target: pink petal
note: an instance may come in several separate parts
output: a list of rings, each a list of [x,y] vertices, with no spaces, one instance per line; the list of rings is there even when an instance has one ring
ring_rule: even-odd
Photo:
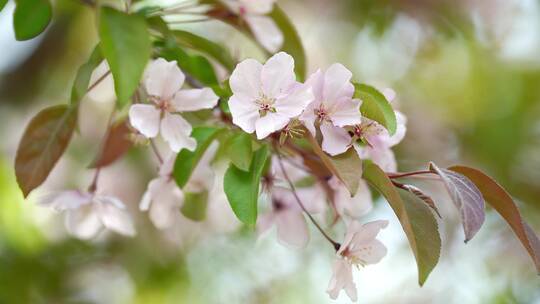
[[[365,181],[360,181],[358,190],[354,197],[351,197],[349,192],[340,180],[334,176],[329,182],[329,184],[334,191],[334,201],[336,205],[337,212],[341,215],[357,218],[368,213],[372,209],[373,205],[370,191]]]
[[[357,246],[351,251],[351,255],[357,258],[367,265],[370,264],[375,264],[381,261],[387,253],[387,249],[382,242],[376,239],[370,240],[372,241],[362,243]]]
[[[263,117],[261,117],[256,121],[255,126],[257,137],[259,140],[265,138],[272,133],[282,129],[287,125],[290,120],[290,118],[279,113],[273,113],[269,112]]]
[[[185,79],[184,75],[177,65],[176,61],[169,62],[162,58],[158,58],[150,63],[146,69],[144,77],[146,89],[149,95],[160,97],[160,99],[167,100],[171,99],[176,92],[182,87]]]
[[[259,114],[257,105],[253,102],[238,98],[238,96],[234,95],[230,97],[228,102],[229,108],[233,119],[233,123],[238,126],[243,130],[248,133],[253,133],[255,130],[255,125],[257,120],[260,116]]]
[[[324,93],[325,75],[319,68],[317,71],[310,75],[306,82],[306,85],[311,86],[314,97],[314,102],[317,108],[324,99]]]
[[[344,98],[352,98],[354,91],[354,87],[350,81],[352,77],[352,73],[346,68],[342,65],[338,63],[335,63],[328,68],[325,73],[324,86],[323,92],[324,94],[323,102],[329,106],[333,103]]]
[[[353,280],[352,272],[352,268],[350,263],[343,259],[337,259],[334,264],[333,269],[333,274],[328,286],[327,292],[332,299],[336,300],[341,290],[344,289],[349,297],[353,302],[357,302],[357,292],[356,287]]]
[[[290,118],[296,117],[300,115],[313,100],[313,95],[311,87],[307,85],[299,85],[294,88],[290,94],[283,98],[278,99],[275,103],[274,106],[276,110],[279,114],[284,115]]]
[[[252,102],[257,99],[262,91],[261,77],[262,65],[257,61],[253,59],[246,59],[238,64],[230,76],[229,83],[231,89],[236,98],[246,102]]]
[[[42,196],[37,199],[37,204],[45,206],[50,207],[58,211],[62,211],[71,209],[75,209],[80,207],[91,202],[92,197],[89,193],[85,193],[75,190],[70,190],[68,191],[54,192]]]
[[[277,52],[283,45],[284,37],[282,33],[275,23],[272,18],[265,16],[251,15],[247,15],[243,18],[247,23],[252,31],[257,41],[267,50],[271,53]]]
[[[294,210],[285,210],[283,211],[279,211],[276,216],[276,222],[277,228],[278,240],[285,245],[290,246],[294,248],[304,248],[307,244],[309,240],[309,234],[307,226],[303,215],[300,211]]]
[[[330,115],[332,122],[335,126],[342,127],[352,125],[361,124],[361,114],[359,109],[361,104],[360,100],[355,99],[351,99],[345,98],[335,103],[330,111],[331,111]]]
[[[113,197],[104,196],[100,196],[95,198],[96,208],[97,213],[103,225],[108,229],[123,235],[128,236],[135,236],[135,228],[131,218],[129,214],[126,210],[122,202],[117,199]]]
[[[179,189],[173,181],[171,181],[168,186],[164,189],[162,193],[155,197],[150,209],[149,214],[150,219],[155,226],[159,229],[165,229],[171,227],[180,213],[180,207],[184,200],[184,196],[183,192]]]
[[[129,114],[129,119],[131,125],[145,136],[149,138],[152,138],[158,135],[159,130],[160,116],[161,111],[154,106],[146,104],[135,104],[130,107]]]
[[[159,177],[150,181],[148,185],[147,189],[143,196],[139,205],[139,209],[142,211],[147,211],[155,197],[156,197],[162,192],[166,185],[168,177]]]
[[[191,151],[195,150],[197,144],[194,138],[190,137],[192,129],[191,125],[182,117],[176,114],[165,113],[163,118],[161,122],[161,135],[165,141],[169,144],[170,148],[175,152],[178,152],[184,148]]]
[[[320,127],[321,132],[323,137],[322,148],[324,151],[333,156],[343,153],[347,151],[351,143],[351,138],[346,130],[342,128],[334,126],[328,123],[323,123]]]
[[[264,94],[268,97],[273,98],[278,98],[282,97],[290,91],[296,83],[296,77],[294,71],[294,59],[288,54],[284,52],[279,52],[271,57],[264,65],[261,72],[261,80]]]
[[[389,225],[387,220],[378,220],[376,221],[368,222],[360,227],[351,225],[348,229],[348,234],[351,233],[353,234],[353,238],[351,241],[350,247],[355,247],[359,246],[364,243],[368,243],[375,239],[378,234],[380,230],[385,228]]]
[[[257,1],[249,0],[240,0],[236,2],[238,2],[244,7],[247,14],[257,14],[261,15],[269,13],[272,11],[273,5],[276,0],[255,0]]]
[[[183,112],[196,111],[204,109],[211,109],[216,106],[219,98],[212,89],[208,88],[204,88],[202,89],[191,89],[181,90],[176,93],[172,102],[172,104],[176,111]]]
[[[85,204],[78,208],[69,210],[66,212],[65,223],[66,228],[69,233],[81,239],[89,239],[93,237],[98,233],[102,226],[101,222],[97,214],[94,209],[94,204]]]
[[[318,105],[315,101],[311,103],[307,105],[307,106],[299,118],[303,123],[304,125],[315,138],[316,134],[315,123],[317,118],[315,114],[315,107]]]
[[[275,213],[272,211],[265,213],[258,216],[257,219],[256,228],[258,236],[262,235],[266,232],[271,228],[275,221]]]

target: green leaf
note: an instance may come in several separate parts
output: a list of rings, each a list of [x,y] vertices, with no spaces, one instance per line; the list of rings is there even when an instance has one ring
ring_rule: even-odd
[[[392,136],[396,132],[397,126],[397,121],[395,113],[391,105],[382,93],[375,88],[368,85],[355,83],[355,93],[354,97],[362,100],[362,104],[360,110],[363,116],[378,122],[384,126]]]
[[[5,6],[7,2],[7,0],[0,0],[0,11],[2,11],[2,10]]]
[[[438,262],[440,255],[441,241],[436,220],[429,208],[423,201],[410,192],[403,190],[397,190],[392,183],[392,182],[381,169],[370,161],[366,161],[364,165],[363,177],[379,192],[384,196],[397,216],[407,237],[416,259],[419,276],[419,284],[423,285],[427,278]]]
[[[185,193],[185,198],[184,203],[181,209],[182,214],[186,217],[194,221],[202,221],[205,219],[207,207],[208,199],[208,191],[201,191],[203,192],[191,193]]]
[[[15,36],[19,41],[32,39],[44,31],[52,18],[52,6],[48,0],[16,0],[16,5],[13,17]]]
[[[257,205],[259,193],[260,181],[265,165],[269,155],[269,150],[267,146],[263,146],[254,153],[249,172],[246,172],[238,168],[233,164],[230,165],[224,176],[224,190],[232,209],[239,220],[246,224],[251,226],[255,225],[257,217]]]
[[[212,58],[218,62],[230,72],[236,67],[236,63],[230,54],[229,51],[222,46],[205,38],[186,31],[178,30],[171,31],[172,32],[178,43],[186,47],[190,48],[208,56]]]
[[[240,133],[234,135],[226,142],[227,153],[232,163],[238,168],[244,171],[249,171],[251,165],[251,161],[253,152],[252,145],[252,139],[250,135],[241,131]]]
[[[99,33],[101,41],[101,50],[109,65],[113,75],[118,106],[124,106],[129,102],[130,98],[138,86],[140,80],[151,54],[151,44],[148,31],[147,26],[143,17],[139,15],[129,15],[109,7],[102,7],[100,12]]]
[[[99,44],[94,49],[87,62],[79,68],[74,81],[71,94],[71,104],[77,103],[86,95],[89,85],[89,83],[92,73],[95,69],[101,62],[103,59]]]
[[[274,21],[284,36],[284,42],[281,50],[291,55],[295,60],[295,70],[300,82],[306,79],[307,66],[306,55],[302,42],[298,33],[286,14],[284,12],[276,3],[273,10],[269,15]]]
[[[183,188],[189,180],[193,171],[206,150],[211,143],[218,135],[221,130],[222,129],[210,127],[196,127],[192,132],[191,136],[197,140],[197,148],[192,152],[186,149],[184,149],[177,155],[174,166],[173,173],[173,177],[180,188]]]
[[[40,112],[30,121],[18,146],[15,163],[15,168],[17,181],[25,197],[34,189],[43,183],[65,150],[69,142],[75,127],[77,114],[76,107],[72,107],[65,105],[59,105],[44,109]]]
[[[473,182],[478,188],[487,202],[499,213],[510,226],[531,257],[536,267],[536,271],[540,274],[540,241],[538,237],[526,222],[524,221],[516,204],[508,192],[493,179],[477,169],[463,166],[453,166],[448,169],[465,176]]]
[[[336,156],[331,157],[324,152],[315,138],[306,129],[304,133],[309,141],[313,150],[320,158],[327,169],[344,183],[352,197],[356,194],[362,174],[362,161],[354,149],[348,149],[346,152]]]
[[[213,67],[209,61],[205,57],[198,55],[190,55],[180,48],[176,46],[172,46],[166,45],[160,52],[160,56],[168,61],[175,60],[180,68],[190,76],[201,82],[203,84],[209,86],[218,86],[219,84]]]

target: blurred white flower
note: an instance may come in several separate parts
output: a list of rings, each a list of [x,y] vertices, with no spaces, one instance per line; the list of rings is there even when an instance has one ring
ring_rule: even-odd
[[[232,11],[245,21],[248,25],[259,43],[270,52],[273,53],[277,52],[282,46],[284,38],[282,33],[273,20],[266,15],[270,13],[276,0],[222,0],[229,8]]]
[[[136,233],[132,220],[124,205],[119,199],[115,197],[74,190],[68,190],[45,195],[38,200],[38,204],[49,207],[55,210],[66,212],[65,224],[69,233],[81,239],[89,239],[95,236],[103,227],[126,236],[134,236]]]
[[[172,175],[177,154],[173,153],[164,162],[160,168],[158,177],[150,181],[146,192],[144,193],[139,206],[141,211],[149,211],[149,215],[150,219],[155,226],[160,229],[170,228],[181,215],[180,210],[184,201],[184,192],[178,186]],[[218,146],[217,142],[213,142],[207,149],[199,161],[184,189],[187,192],[197,192],[208,191],[213,188],[214,174],[210,164],[216,152]]]
[[[378,220],[361,225],[359,222],[354,221],[349,224],[344,240],[337,252],[338,258],[335,263],[333,269],[333,275],[326,290],[332,299],[336,299],[343,288],[352,301],[357,301],[357,292],[352,273],[352,265],[359,265],[363,266],[377,263],[386,255],[387,251],[386,247],[376,238],[380,230],[388,226],[388,221],[382,220]]]
[[[234,123],[248,133],[256,132],[258,139],[262,139],[274,132],[280,130],[286,126],[292,118],[299,116],[309,103],[314,99],[310,87],[297,82],[294,70],[294,59],[288,54],[280,52],[269,59],[264,65],[253,59],[247,59],[238,64],[231,76],[229,82],[233,94],[229,100],[229,106]]]
[[[300,118],[314,137],[316,134],[316,126],[319,125],[323,138],[322,149],[331,155],[337,155],[346,151],[351,145],[351,138],[348,133],[343,127],[361,123],[361,116],[359,110],[362,101],[357,99],[353,99],[354,87],[351,82],[352,74],[347,68],[337,63],[332,65],[324,72],[319,70],[310,76],[306,84],[311,86],[315,99],[306,109]]]
[[[346,187],[337,177],[333,176],[328,182],[329,186],[334,190],[334,202],[336,210],[339,215],[353,218],[357,218],[366,214],[373,208],[373,203],[370,191],[365,180],[360,180],[359,186],[356,194],[352,198],[349,191]]]
[[[193,151],[196,147],[196,140],[190,136],[193,127],[180,115],[173,113],[178,112],[188,112],[214,108],[218,102],[218,98],[211,88],[196,89],[187,89],[181,90],[182,85],[184,84],[185,76],[177,65],[176,61],[167,62],[165,59],[160,58],[151,62],[145,71],[144,82],[149,98],[153,104],[136,104],[132,105],[129,111],[130,124],[148,138],[156,137],[159,132],[174,152],[178,152],[183,148]]]

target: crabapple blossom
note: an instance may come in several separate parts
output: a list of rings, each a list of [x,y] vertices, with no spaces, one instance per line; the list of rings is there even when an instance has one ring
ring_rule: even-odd
[[[126,236],[134,236],[136,232],[131,218],[126,210],[125,206],[118,198],[110,196],[74,190],[68,190],[52,193],[44,196],[39,199],[38,204],[50,207],[55,210],[65,212],[65,225],[68,232],[73,235],[81,239],[89,239],[95,236],[103,227]]]
[[[274,132],[282,129],[289,123],[291,119],[299,116],[306,107],[313,99],[313,95],[309,86],[297,82],[294,71],[294,59],[288,54],[281,52],[271,57],[264,65],[253,59],[247,59],[238,64],[231,76],[229,82],[233,94],[229,100],[229,106],[232,116],[232,122],[248,133],[256,132],[258,139],[262,139]]]
[[[400,143],[404,137],[406,132],[406,124],[407,120],[404,114],[398,111],[395,111],[397,123],[396,132],[392,135],[390,135],[386,128],[385,128],[377,122],[364,117],[362,119],[362,123],[354,127],[356,133],[360,134],[363,143],[355,143],[354,147],[361,159],[370,159],[385,171],[388,172],[393,172],[397,171],[397,165],[392,147]],[[390,89],[385,89],[383,92],[388,100],[391,101],[395,98],[395,92]]]
[[[314,137],[316,134],[316,127],[319,126],[323,138],[322,145],[322,149],[331,155],[337,155],[346,151],[351,145],[351,138],[344,127],[358,124],[362,121],[359,109],[362,101],[353,98],[355,88],[351,82],[352,74],[349,70],[339,63],[331,65],[325,72],[319,70],[310,76],[306,83],[312,87],[314,96],[314,100],[306,109],[303,113],[300,118]]]
[[[180,89],[184,83],[185,76],[174,61],[169,62],[160,58],[151,62],[145,71],[144,80],[146,91],[152,104],[133,104],[128,112],[131,125],[149,139],[155,137],[160,133],[163,138],[174,152],[178,152],[183,148],[193,151],[196,146],[196,140],[190,136],[193,126],[180,115],[174,112],[188,112],[214,108],[218,102],[218,98],[211,88],[194,89]]]
[[[345,238],[337,253],[338,258],[335,262],[333,269],[333,275],[328,286],[327,292],[332,299],[336,299],[343,288],[352,301],[357,301],[357,291],[353,280],[352,269],[352,265],[359,265],[363,266],[377,263],[386,255],[387,249],[376,237],[381,229],[385,228],[388,224],[387,220],[378,220],[361,225],[359,222],[354,221],[349,224]]]
[[[276,0],[223,0],[230,10],[236,14],[246,22],[257,40],[266,49],[273,54],[281,48],[284,40],[284,36],[273,20],[273,19],[266,15],[270,13]]]
[[[149,217],[153,224],[159,229],[165,229],[171,227],[180,215],[180,209],[184,201],[184,192],[177,185],[172,175],[176,158],[176,154],[172,153],[164,162],[161,166],[157,177],[149,182],[147,190],[143,195],[139,207],[141,211],[149,211]],[[209,190],[213,187],[214,173],[210,165],[210,163],[214,156],[217,149],[217,143],[213,142],[207,149],[201,158],[184,189],[186,192],[199,192]]]
[[[333,176],[328,182],[328,184],[334,191],[334,202],[337,213],[342,216],[347,216],[353,218],[357,218],[366,214],[372,209],[373,205],[371,194],[366,182],[364,180],[360,180],[358,189],[356,193],[352,198],[349,191],[343,183],[337,177]]]

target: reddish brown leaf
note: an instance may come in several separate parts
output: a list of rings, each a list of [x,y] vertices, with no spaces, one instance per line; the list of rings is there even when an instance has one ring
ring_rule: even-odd
[[[506,191],[506,190],[490,177],[479,170],[463,166],[454,166],[449,169],[465,176],[475,183],[488,203],[504,218],[521,242],[533,260],[537,271],[540,275],[540,241],[538,237],[530,227],[524,222],[516,205],[512,198]]]
[[[18,147],[15,163],[15,168],[17,181],[25,197],[34,189],[44,182],[58,160],[64,152],[69,142],[76,124],[76,108],[65,105],[59,105],[44,109],[40,112],[32,119],[27,127]]]
[[[117,160],[122,156],[132,147],[133,143],[129,138],[130,130],[128,126],[126,121],[123,121],[114,125],[113,125],[108,133],[103,145],[101,149],[101,152],[93,162],[90,167],[93,168],[104,167],[109,165]]]
[[[420,189],[417,187],[413,185],[403,185],[403,189],[404,189],[410,192],[415,195],[425,203],[437,214],[440,219],[442,217],[441,216],[432,198],[426,194]]]

